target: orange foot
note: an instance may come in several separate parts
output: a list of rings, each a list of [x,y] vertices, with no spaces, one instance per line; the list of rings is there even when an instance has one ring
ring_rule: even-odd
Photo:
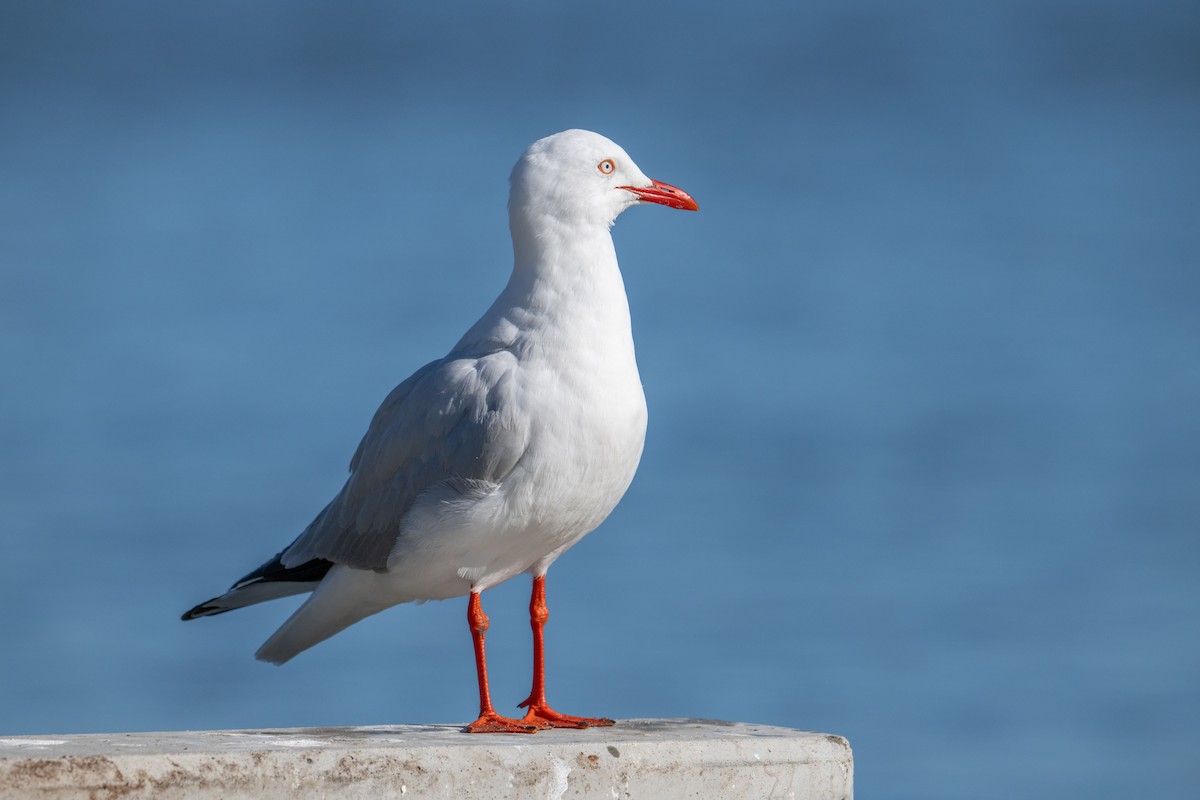
[[[483,714],[475,721],[470,724],[463,730],[468,733],[523,733],[527,734],[536,733],[538,730],[551,727],[549,723],[530,722],[527,718],[523,720],[518,720],[504,717],[494,712]]]
[[[555,711],[545,704],[533,704],[528,700],[520,704],[520,707],[528,707],[528,710],[521,723],[537,725],[541,727],[572,728],[606,727],[615,725],[614,720],[606,718],[591,718],[566,715]]]

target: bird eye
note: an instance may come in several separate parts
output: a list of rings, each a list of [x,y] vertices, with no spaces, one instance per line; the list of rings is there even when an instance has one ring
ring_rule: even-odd
[[[597,165],[597,169],[602,173],[606,175],[613,173],[615,167],[614,162],[610,159],[606,159]]]

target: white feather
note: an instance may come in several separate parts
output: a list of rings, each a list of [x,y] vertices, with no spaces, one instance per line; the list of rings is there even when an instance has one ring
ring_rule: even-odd
[[[652,184],[621,148],[598,134],[570,130],[534,143],[513,169],[509,207],[515,266],[505,290],[445,358],[427,365],[395,389],[376,414],[352,462],[352,475],[341,492],[283,555],[288,568],[317,557],[337,563],[306,602],[259,650],[256,657],[279,664],[366,616],[398,603],[451,597],[482,590],[527,571],[541,575],[559,555],[606,519],[630,484],[642,453],[647,412],[635,358],[627,300],[609,229],[617,215],[640,200],[622,187]],[[596,169],[607,158],[617,166],[610,175]]]

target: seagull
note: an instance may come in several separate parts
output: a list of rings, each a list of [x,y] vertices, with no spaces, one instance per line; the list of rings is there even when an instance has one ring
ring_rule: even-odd
[[[593,131],[567,130],[536,141],[520,158],[511,173],[508,209],[515,262],[510,279],[498,298],[447,355],[420,368],[384,398],[350,463],[350,476],[342,489],[290,545],[223,593],[188,610],[182,620],[215,615],[265,601],[311,591],[311,595],[257,651],[257,659],[279,665],[360,620],[400,603],[469,596],[467,616],[473,641],[480,701],[480,717],[465,728],[467,732],[531,733],[548,727],[579,728],[614,725],[611,719],[572,716],[555,711],[546,700],[543,629],[548,618],[545,587],[547,570],[560,555],[603,522],[630,486],[643,450],[648,413],[635,356],[628,302],[610,231],[618,215],[636,204],[651,203],[695,212],[698,203],[682,189],[648,178],[620,146]],[[481,606],[480,593],[524,572],[533,576],[530,612],[534,651],[533,685],[521,719],[502,717],[492,705],[487,678],[485,636],[490,623]]]

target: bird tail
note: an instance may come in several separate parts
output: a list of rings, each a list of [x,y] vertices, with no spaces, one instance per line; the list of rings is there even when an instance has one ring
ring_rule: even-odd
[[[321,559],[314,559],[294,567],[284,567],[281,553],[239,580],[225,593],[199,604],[183,614],[181,619],[186,621],[200,617],[210,616],[262,602],[305,592],[313,591],[333,566],[332,562]]]
[[[332,570],[308,600],[255,652],[256,659],[280,665],[302,652],[366,617],[383,610],[393,603],[378,603],[379,593],[372,591],[377,573],[343,567]]]

